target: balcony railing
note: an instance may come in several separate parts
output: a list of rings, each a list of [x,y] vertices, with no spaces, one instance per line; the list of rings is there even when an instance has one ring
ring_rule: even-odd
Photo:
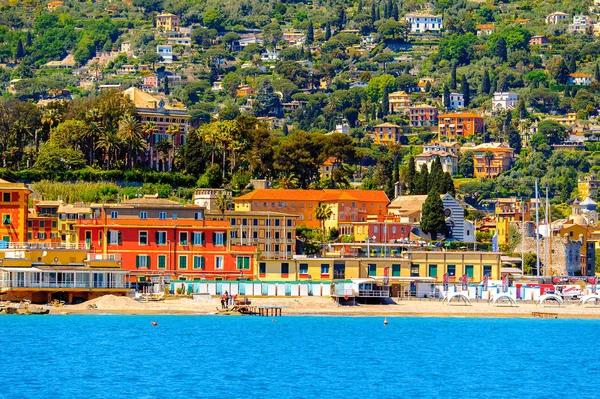
[[[54,243],[47,243],[25,242],[8,242],[0,241],[0,249],[17,249],[24,250],[53,249],[76,250],[86,250],[86,244],[74,243],[62,243],[58,242]]]
[[[126,282],[92,282],[91,284],[88,282],[34,282],[36,281],[28,282],[18,281],[0,280],[0,287],[5,288],[48,288],[85,289],[126,289],[130,288],[130,283]]]

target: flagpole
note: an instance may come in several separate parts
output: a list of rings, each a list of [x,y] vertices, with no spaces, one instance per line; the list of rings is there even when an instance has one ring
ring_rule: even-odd
[[[540,277],[540,254],[539,231],[539,198],[538,185],[538,181],[536,178],[535,183],[535,187],[536,209],[536,232],[535,230],[536,236],[536,273],[537,277]]]
[[[522,221],[521,219],[522,225],[522,237],[521,250],[522,270],[523,275],[525,275],[524,262],[524,247],[525,227],[525,201],[523,200],[521,201],[522,215]]]
[[[546,218],[547,236],[545,245],[546,253],[546,265],[544,269],[544,276],[545,276],[549,275],[550,267],[550,244],[551,236],[549,223],[550,221],[549,213],[549,209],[548,186],[546,188]]]

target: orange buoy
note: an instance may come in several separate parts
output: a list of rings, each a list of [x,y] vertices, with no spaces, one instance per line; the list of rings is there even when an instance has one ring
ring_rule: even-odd
[[[384,318],[384,323],[382,324],[387,325],[388,325],[388,323],[387,318]]]
[[[153,321],[150,323],[154,326],[158,326],[158,323],[154,321]]]
[[[344,298],[346,300],[350,299],[349,298],[348,295],[345,295]]]

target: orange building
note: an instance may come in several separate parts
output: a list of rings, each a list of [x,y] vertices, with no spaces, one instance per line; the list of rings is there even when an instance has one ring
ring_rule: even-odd
[[[410,95],[403,91],[399,91],[389,94],[388,98],[389,104],[389,113],[391,114],[402,111],[410,107],[411,101]]]
[[[459,112],[457,113],[440,114],[438,118],[438,140],[442,140],[442,137],[446,139],[453,139],[457,137],[467,137],[481,133],[483,133],[484,127],[484,118],[472,112]]]
[[[497,176],[507,170],[512,166],[514,159],[514,150],[505,142],[500,143],[486,143],[473,147],[474,159],[474,173],[476,178],[492,178]]]
[[[21,243],[26,242],[27,238],[28,197],[31,192],[24,183],[11,183],[0,178],[0,207],[2,215],[2,225],[0,231],[1,241],[4,243]],[[4,244],[5,248],[8,245]]]
[[[58,209],[61,205],[61,201],[35,201],[33,208],[29,209],[27,224],[27,241],[31,242],[47,244],[61,244],[61,239],[58,227]]]
[[[383,191],[359,190],[338,190],[334,189],[314,190],[264,189],[260,189],[234,199],[235,211],[254,211],[281,212],[289,214],[298,215],[297,225],[312,227],[321,227],[321,222],[316,218],[315,211],[320,204],[329,205],[332,212],[331,218],[324,223],[326,228],[338,227],[340,223],[355,221],[366,221],[368,215],[385,215],[387,211],[388,198]]]
[[[386,122],[375,126],[374,127],[373,136],[374,134],[374,143],[380,145],[388,145],[400,143],[400,141],[402,134],[402,130],[401,126]]]
[[[130,270],[138,283],[152,281],[153,277],[161,276],[171,278],[175,276],[181,279],[252,279],[256,254],[256,247],[252,245],[231,245],[229,238],[231,229],[227,220],[207,220],[204,208],[192,205],[186,206],[177,202],[145,195],[143,198],[124,201],[118,204],[92,204],[92,219],[77,219],[77,226],[80,245],[85,246],[97,257],[109,259],[121,257],[123,269]]]

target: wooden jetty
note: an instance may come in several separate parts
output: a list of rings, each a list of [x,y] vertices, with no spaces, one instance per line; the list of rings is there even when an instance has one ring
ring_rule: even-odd
[[[251,306],[250,309],[250,314],[254,315],[263,316],[282,316],[282,312],[283,306],[269,306],[264,305],[260,306]]]
[[[533,312],[531,313],[533,317],[542,318],[551,318],[555,319],[558,318],[558,314],[557,313],[545,312]]]

